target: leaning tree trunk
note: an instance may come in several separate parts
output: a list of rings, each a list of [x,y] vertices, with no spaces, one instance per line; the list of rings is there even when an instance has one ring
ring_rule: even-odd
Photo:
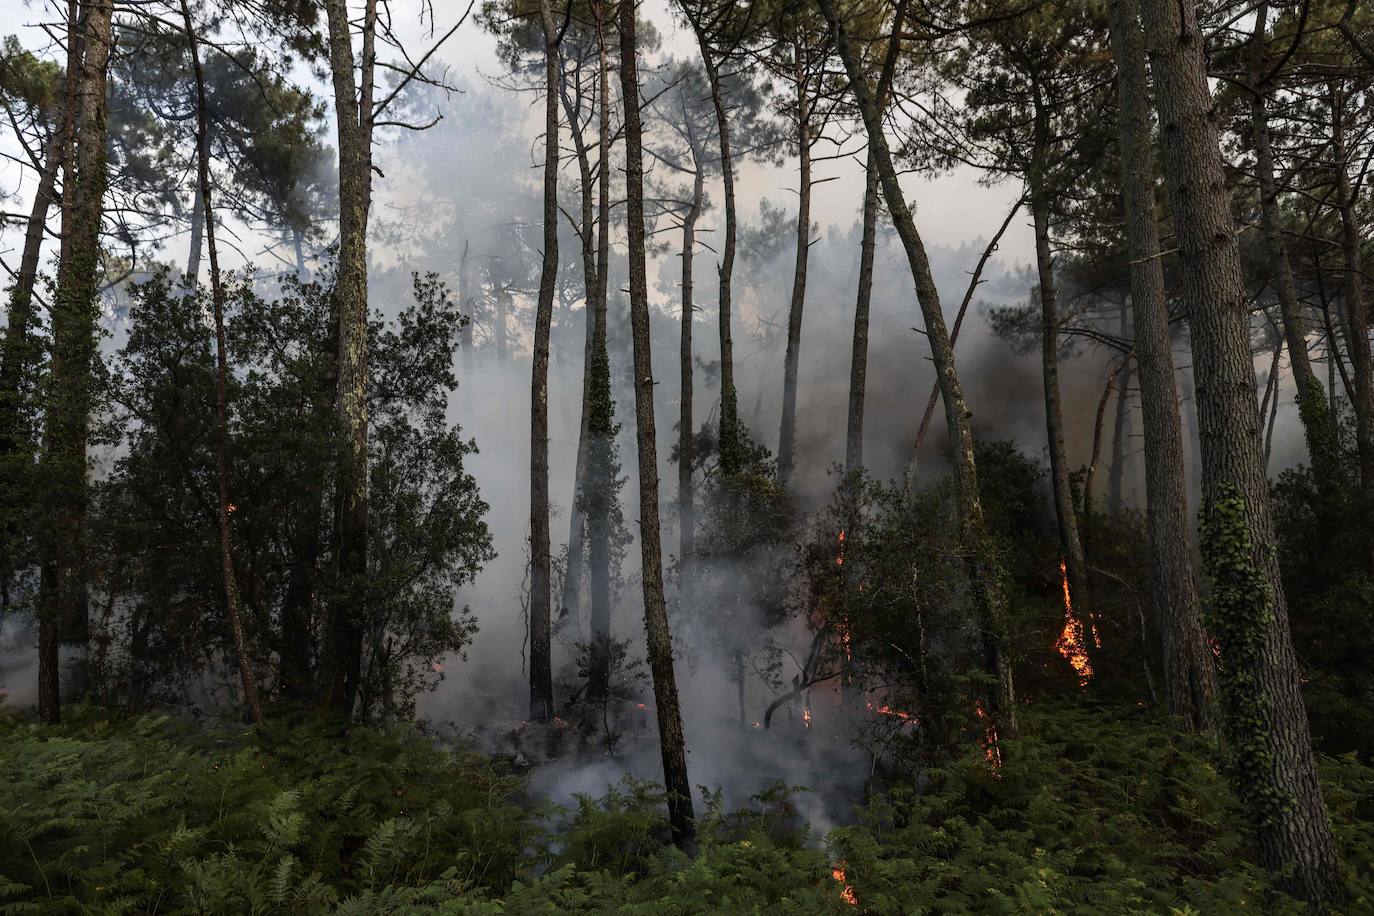
[[[738,417],[738,401],[734,378],[732,331],[732,281],[737,242],[736,198],[727,103],[724,98],[718,62],[714,59],[705,32],[697,23],[693,24],[708,79],[716,119],[721,161],[725,223],[724,239],[721,258],[718,268],[718,325],[719,329],[721,398],[719,428],[719,470],[726,477],[734,475],[741,469],[743,459]]]
[[[794,46],[798,115],[797,136],[799,163],[799,205],[796,227],[796,250],[793,283],[789,307],[782,396],[782,408],[777,463],[779,484],[784,490],[788,487],[794,470],[796,437],[796,408],[802,325],[810,244],[811,160],[808,97],[808,82],[801,63],[800,42]]]
[[[1361,493],[1368,545],[1374,557],[1374,367],[1371,363],[1368,311],[1363,298],[1361,246],[1354,211],[1355,201],[1349,180],[1347,143],[1345,135],[1345,103],[1343,91],[1333,85],[1331,92],[1333,153],[1335,173],[1335,201],[1342,225],[1343,291],[1349,356],[1353,373],[1353,399]]]
[[[197,280],[199,276],[205,226],[205,216],[206,212],[202,187],[198,180],[194,192],[192,209],[190,217],[190,236],[185,276],[193,285]]]
[[[543,252],[533,340],[531,397],[530,520],[531,561],[529,610],[530,680],[530,719],[538,721],[553,718],[551,626],[551,555],[548,488],[548,383],[549,343],[558,264],[557,205],[558,135],[558,87],[561,76],[557,45],[557,26],[548,0],[540,0],[540,14],[544,40],[545,72],[545,151],[543,173]]]
[[[695,309],[693,298],[693,270],[696,226],[702,207],[704,192],[704,175],[703,166],[694,146],[692,151],[695,169],[691,204],[683,223],[682,256],[682,306],[679,361],[680,365],[680,392],[678,478],[680,588],[684,599],[691,591],[691,568],[694,552],[694,529],[695,523],[692,484],[694,455],[693,382],[693,360],[692,329]]]
[[[1015,698],[1007,624],[1002,564],[988,540],[979,492],[972,429],[928,256],[902,192],[883,129],[881,113],[865,79],[860,58],[845,32],[833,0],[817,0],[832,32],[862,116],[881,179],[885,201],[902,242],[912,274],[940,386],[950,438],[957,496],[963,525],[962,535],[968,554],[969,576],[981,629],[986,664],[996,686],[986,706],[1000,738],[1011,737],[1016,732]]]
[[[609,693],[609,653],[611,638],[611,575],[610,518],[617,494],[613,442],[616,433],[607,346],[607,310],[610,207],[610,92],[603,3],[594,0],[592,7],[597,36],[599,76],[597,266],[593,296],[593,361],[589,379],[593,392],[592,409],[589,418],[590,449],[589,488],[593,496],[588,505],[588,560],[590,583],[590,633],[593,653],[587,694],[593,699],[604,699]]]
[[[1209,87],[1203,36],[1192,5],[1171,0],[1142,0],[1141,7],[1162,132],[1166,182],[1173,209],[1183,293],[1190,318],[1203,458],[1203,562],[1211,584],[1211,620],[1221,653],[1220,679],[1232,754],[1233,783],[1256,829],[1262,862],[1292,894],[1318,905],[1341,894],[1341,872],[1317,774],[1278,565],[1269,486],[1264,473],[1249,330],[1249,310]]]
[[[3,351],[0,355],[0,463],[6,462],[25,448],[29,437],[21,431],[23,381],[34,355],[33,343],[30,339],[34,317],[33,294],[37,279],[48,214],[55,195],[57,173],[61,164],[63,130],[56,129],[45,146],[44,162],[26,226],[24,245],[19,266],[9,298],[8,319]]]
[[[1121,0],[1108,5],[1112,46],[1116,62],[1120,104],[1119,145],[1126,236],[1129,255],[1135,347],[1141,397],[1152,594],[1161,622],[1166,701],[1171,715],[1187,730],[1207,731],[1214,727],[1216,688],[1215,666],[1202,624],[1188,538],[1189,517],[1183,441],[1170,340],[1167,297],[1161,260],[1154,194],[1155,188],[1144,36],[1140,29],[1138,0]]]
[[[87,451],[94,369],[97,358],[98,276],[103,194],[106,190],[107,74],[113,40],[111,0],[91,0],[85,6],[84,28],[78,37],[75,3],[71,3],[70,39],[85,47],[78,64],[67,71],[76,74],[74,106],[68,119],[69,136],[75,136],[75,150],[69,150],[64,169],[63,249],[51,313],[52,347],[42,475],[49,490],[48,522],[50,530],[44,553],[39,633],[39,716],[45,724],[59,721],[59,639],[83,644],[88,633],[86,583]],[[73,117],[80,128],[70,133]]]
[[[33,365],[36,348],[31,334],[34,321],[33,292],[36,284],[48,214],[55,195],[56,177],[61,164],[64,130],[59,126],[45,144],[43,165],[26,227],[23,251],[9,299],[8,322],[0,358],[0,611],[8,605],[11,575],[20,561],[12,551],[19,547],[20,532],[26,524],[27,502],[20,494],[26,490],[25,478],[33,460],[34,440],[25,403],[25,380]]]
[[[218,495],[217,508],[221,567],[227,608],[245,701],[256,724],[261,725],[264,719],[246,631],[242,617],[233,553],[231,524],[230,469],[228,454],[227,383],[228,376],[224,319],[225,294],[217,254],[210,175],[205,81],[188,0],[181,0],[181,7],[193,68],[196,92],[196,152],[199,199],[201,203],[210,273],[216,344],[216,426],[215,451]]]
[[[619,11],[620,51],[620,76],[624,106],[625,164],[628,231],[630,295],[640,495],[640,532],[647,650],[653,683],[670,823],[675,844],[687,851],[694,845],[695,828],[691,788],[687,772],[685,744],[662,577],[657,459],[646,268],[640,102],[637,68],[635,3],[622,2]]]
[[[335,102],[339,156],[339,192],[340,220],[337,269],[334,293],[338,317],[337,406],[344,439],[339,474],[337,567],[339,576],[331,602],[329,643],[324,664],[323,696],[326,707],[350,720],[360,687],[368,553],[368,298],[367,229],[371,200],[373,75],[375,63],[376,0],[365,0],[362,30],[361,82],[355,80],[351,25],[347,0],[326,0],[329,52]]]
[[[1288,346],[1290,365],[1297,393],[1297,402],[1315,477],[1323,494],[1322,503],[1327,515],[1342,473],[1339,442],[1334,419],[1329,410],[1324,393],[1312,367],[1307,347],[1307,327],[1282,233],[1267,110],[1267,88],[1263,81],[1267,70],[1265,37],[1268,14],[1268,2],[1262,2],[1257,10],[1248,63],[1247,80],[1250,93],[1250,125],[1260,208],[1260,226],[1264,252],[1271,271],[1271,281],[1278,300],[1284,333]]]

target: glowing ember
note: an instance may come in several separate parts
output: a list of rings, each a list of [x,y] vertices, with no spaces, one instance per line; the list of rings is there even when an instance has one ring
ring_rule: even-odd
[[[803,709],[802,716],[805,727],[809,729],[812,727],[812,714],[809,707],[804,707]]]
[[[985,758],[996,777],[1000,778],[1000,769],[1002,762],[1002,758],[996,725],[987,715],[980,701],[975,701],[975,713],[978,719],[986,721],[984,737],[982,743]]]
[[[647,709],[646,704],[642,703],[635,704],[639,710],[645,710]]]
[[[854,889],[850,884],[846,883],[846,873],[845,864],[843,861],[832,867],[832,877],[843,886],[840,895],[842,900],[851,906],[857,906],[858,902],[857,895]]]
[[[237,508],[236,504],[232,503],[226,503],[226,512],[230,513],[236,512]]]
[[[1063,629],[1054,647],[1076,672],[1081,687],[1085,687],[1093,676],[1093,672],[1087,650],[1086,637],[1082,623],[1076,616],[1073,609],[1066,564],[1062,559],[1060,563],[1065,620]],[[1100,643],[1094,628],[1093,637],[1099,647]]]
[[[886,704],[876,705],[870,701],[866,704],[869,710],[881,715],[897,718],[904,722],[915,723],[919,721],[913,713],[894,708]]]
[[[844,562],[845,531],[841,530],[838,535],[839,551],[835,561],[837,566],[842,566]]]
[[[436,672],[443,672],[443,667],[440,661],[437,660],[432,663],[432,669]]]

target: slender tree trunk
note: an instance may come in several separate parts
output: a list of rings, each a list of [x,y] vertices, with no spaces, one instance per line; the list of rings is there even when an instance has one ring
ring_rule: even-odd
[[[631,314],[640,494],[640,532],[647,650],[654,691],[670,823],[675,844],[687,851],[694,845],[695,828],[691,788],[687,770],[685,744],[662,577],[657,459],[645,252],[642,145],[636,42],[636,4],[622,1],[619,8],[620,66],[626,152],[626,183]]]
[[[1050,242],[1050,193],[1045,172],[1048,155],[1048,112],[1036,88],[1034,149],[1029,192],[1033,219],[1042,321],[1042,356],[1043,386],[1052,488],[1061,548],[1064,555],[1073,604],[1081,609],[1090,608],[1087,568],[1069,476],[1070,472],[1065,443],[1061,396],[1058,378],[1059,344],[1058,294]],[[1091,654],[1096,647],[1094,639],[1085,640],[1085,649]]]
[[[713,106],[715,112],[721,159],[725,221],[724,241],[718,271],[718,318],[720,353],[721,400],[719,426],[719,464],[721,473],[728,478],[739,471],[743,460],[739,431],[737,390],[735,386],[732,335],[732,281],[737,242],[737,224],[734,173],[727,105],[723,93],[718,61],[714,58],[709,41],[702,27],[694,20],[693,25],[710,87]]]
[[[679,360],[680,364],[680,392],[678,478],[680,586],[683,597],[689,594],[691,583],[690,567],[693,561],[695,523],[692,484],[694,456],[693,379],[693,357],[692,330],[695,311],[693,291],[693,272],[696,226],[702,207],[704,192],[704,170],[697,152],[693,147],[694,172],[692,201],[683,223],[682,258],[682,307]]]
[[[859,56],[845,33],[833,0],[816,0],[831,29],[862,116],[882,183],[884,198],[906,252],[940,384],[949,432],[956,488],[964,530],[962,535],[968,551],[969,573],[988,671],[995,678],[995,690],[985,705],[1000,738],[1013,737],[1016,727],[1014,690],[1001,563],[988,541],[978,487],[973,435],[938,294],[925,248],[903,195],[882,126],[881,113],[866,82]]]
[[[592,302],[593,340],[592,369],[589,378],[593,394],[589,428],[590,437],[588,526],[590,593],[591,604],[590,627],[593,650],[593,665],[589,675],[588,693],[592,699],[604,699],[609,693],[609,651],[611,639],[611,576],[610,517],[617,494],[613,442],[616,433],[607,346],[607,311],[610,204],[610,92],[603,3],[594,0],[592,7],[598,46],[599,77],[597,263]]]
[[[1268,87],[1262,83],[1267,70],[1265,37],[1269,11],[1268,2],[1262,2],[1257,10],[1254,31],[1250,43],[1247,78],[1250,92],[1250,124],[1260,205],[1260,225],[1266,258],[1272,272],[1271,281],[1277,297],[1290,356],[1289,361],[1297,392],[1297,401],[1309,452],[1318,484],[1324,491],[1323,503],[1329,508],[1333,489],[1341,479],[1339,443],[1334,419],[1328,409],[1324,393],[1312,367],[1307,348],[1307,327],[1282,233],[1270,138],[1267,107]]]
[[[878,211],[879,180],[873,154],[870,149],[867,154],[865,168],[865,189],[862,214],[862,231],[851,357],[850,384],[846,436],[846,471],[851,472],[863,466],[863,438],[869,329]],[[875,94],[880,111],[886,107],[888,91],[894,75],[896,62],[902,45],[900,35],[906,14],[907,0],[898,0],[894,11],[892,32],[889,38]]]
[[[1151,127],[1144,38],[1140,25],[1138,0],[1121,0],[1108,5],[1112,47],[1116,59],[1120,113],[1119,149],[1126,235],[1129,256],[1135,349],[1141,397],[1152,594],[1161,623],[1166,701],[1171,715],[1185,730],[1210,730],[1215,724],[1216,674],[1202,623],[1188,539],[1189,512],[1185,474],[1186,463],[1171,348],[1167,297],[1161,260],[1154,192],[1155,182],[1150,137]]]
[[[557,26],[548,0],[540,0],[540,14],[544,40],[545,70],[545,141],[543,177],[543,253],[533,341],[531,394],[530,526],[531,560],[529,614],[530,676],[530,719],[538,721],[553,717],[551,622],[551,556],[548,485],[548,375],[550,330],[558,267],[557,200],[558,142],[559,135],[558,96],[561,74],[557,43]]]
[[[190,236],[185,276],[193,283],[198,280],[203,247],[203,240],[205,225],[205,207],[202,187],[198,181],[194,191],[192,211],[190,217]]]
[[[458,290],[460,314],[466,319],[461,327],[459,337],[464,369],[470,373],[472,368],[472,299],[470,291],[469,259],[470,247],[470,240],[465,238],[459,263]]]
[[[496,341],[496,353],[498,366],[504,365],[507,359],[508,315],[511,299],[510,288],[503,283],[496,291],[496,326],[494,334]]]
[[[376,0],[366,0],[363,10],[361,80],[356,80],[348,0],[326,0],[329,52],[335,102],[339,156],[340,234],[334,297],[338,313],[337,405],[345,442],[339,475],[338,576],[330,610],[330,637],[325,664],[324,705],[351,720],[360,685],[364,627],[368,612],[365,599],[368,557],[368,296],[367,229],[371,200],[373,76],[375,64]]]
[[[51,315],[50,401],[47,406],[43,475],[50,494],[50,536],[45,552],[40,608],[39,659],[39,715],[44,723],[56,723],[60,717],[58,640],[83,644],[88,631],[86,577],[87,448],[92,396],[92,376],[98,353],[96,338],[99,309],[97,282],[103,197],[106,187],[107,74],[113,40],[111,0],[90,0],[84,5],[84,26],[77,27],[76,3],[69,4],[69,39],[85,49],[69,58],[69,79],[72,83],[67,137],[75,136],[75,149],[69,151],[64,168],[63,249]]]
[[[560,91],[574,147],[579,173],[580,225],[578,230],[585,292],[583,381],[578,443],[574,468],[573,502],[569,514],[569,531],[566,568],[561,598],[560,617],[571,615],[574,621],[579,620],[585,550],[585,504],[589,469],[589,429],[591,412],[594,336],[593,317],[597,267],[594,235],[594,185],[590,157],[580,121],[580,108],[569,95],[565,82],[560,81]]]
[[[1132,375],[1131,361],[1127,361],[1123,366],[1116,392],[1117,396],[1114,415],[1112,459],[1108,475],[1108,514],[1119,515],[1124,507],[1124,480],[1126,457],[1129,445],[1130,419],[1130,401],[1129,392]],[[1130,340],[1129,308],[1125,299],[1121,302],[1119,332],[1122,340]]]
[[[1371,554],[1374,559],[1374,363],[1371,359],[1368,312],[1361,283],[1363,269],[1358,226],[1354,212],[1355,201],[1348,174],[1348,155],[1345,131],[1345,95],[1341,88],[1333,84],[1331,88],[1332,128],[1335,200],[1342,225],[1343,293],[1349,356],[1353,373],[1353,406],[1356,424],[1356,437],[1361,493]]]
[[[1183,292],[1190,317],[1203,451],[1203,559],[1211,585],[1212,618],[1221,653],[1221,685],[1232,752],[1234,785],[1256,827],[1262,863],[1279,875],[1284,888],[1317,905],[1341,894],[1342,877],[1317,775],[1278,566],[1269,488],[1263,469],[1246,294],[1207,75],[1204,41],[1193,6],[1165,0],[1142,0],[1141,7],[1162,132],[1166,181],[1173,208]]]
[[[845,469],[849,473],[863,466],[863,434],[867,368],[867,354],[876,240],[879,181],[872,151],[869,150],[865,167],[865,188],[862,216],[862,230],[851,358],[849,397],[846,434],[846,448]]]
[[[230,498],[230,464],[228,454],[227,387],[227,363],[224,318],[225,294],[217,256],[208,146],[208,125],[204,76],[188,0],[181,0],[181,9],[192,60],[196,91],[196,131],[198,195],[201,202],[210,271],[216,346],[216,438],[215,445],[218,497],[218,517],[221,563],[227,609],[239,667],[244,699],[256,724],[261,725],[264,719],[246,631],[241,613],[239,592],[234,563],[230,514],[235,510]]]
[[[796,227],[796,250],[793,283],[789,308],[782,399],[782,410],[777,461],[779,485],[785,489],[789,486],[794,468],[796,437],[796,408],[802,326],[810,243],[811,162],[808,88],[809,84],[802,65],[800,42],[794,43],[794,79],[798,95],[797,101],[798,111],[797,135],[799,166],[798,179],[799,206]]]

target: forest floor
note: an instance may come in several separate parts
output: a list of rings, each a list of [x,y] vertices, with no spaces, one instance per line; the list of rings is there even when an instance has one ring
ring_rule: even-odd
[[[795,788],[762,793],[749,807],[727,812],[717,800],[699,811],[698,849],[690,859],[668,844],[662,797],[655,785],[631,781],[562,809],[534,798],[524,778],[490,758],[410,730],[350,729],[346,740],[316,721],[279,721],[257,731],[215,729],[154,715],[115,719],[93,709],[74,709],[63,725],[46,729],[9,716],[0,724],[0,912],[285,913],[826,912],[1161,913],[1303,912],[1260,868],[1211,741],[1172,734],[1151,710],[1054,701],[1027,707],[1023,738],[1004,744],[1000,764],[979,750],[922,771],[920,793],[898,789],[872,796],[856,822],[815,837],[799,816]],[[1322,759],[1325,792],[1348,877],[1348,896],[1338,912],[1374,912],[1374,769],[1346,757]]]

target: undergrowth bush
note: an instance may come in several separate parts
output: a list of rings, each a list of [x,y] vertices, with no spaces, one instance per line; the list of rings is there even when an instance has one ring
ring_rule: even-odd
[[[1053,702],[1025,709],[1024,738],[1004,744],[1005,759],[995,770],[979,748],[924,771],[917,786],[871,798],[852,825],[809,838],[790,801],[798,787],[775,786],[744,809],[728,811],[710,792],[699,823],[699,847],[691,858],[668,845],[661,788],[633,780],[565,811],[532,802],[491,760],[447,747],[412,731],[352,729],[345,742],[320,723],[278,724],[256,733],[212,731],[155,715],[112,722],[84,709],[55,729],[0,719],[0,912],[85,913],[853,913],[1303,913],[1258,866],[1238,806],[1216,766],[1217,750],[1207,739],[1170,734],[1155,712],[1141,708]],[[1323,759],[1324,788],[1347,870],[1349,896],[1338,912],[1368,912],[1374,897],[1374,771],[1350,756]]]

